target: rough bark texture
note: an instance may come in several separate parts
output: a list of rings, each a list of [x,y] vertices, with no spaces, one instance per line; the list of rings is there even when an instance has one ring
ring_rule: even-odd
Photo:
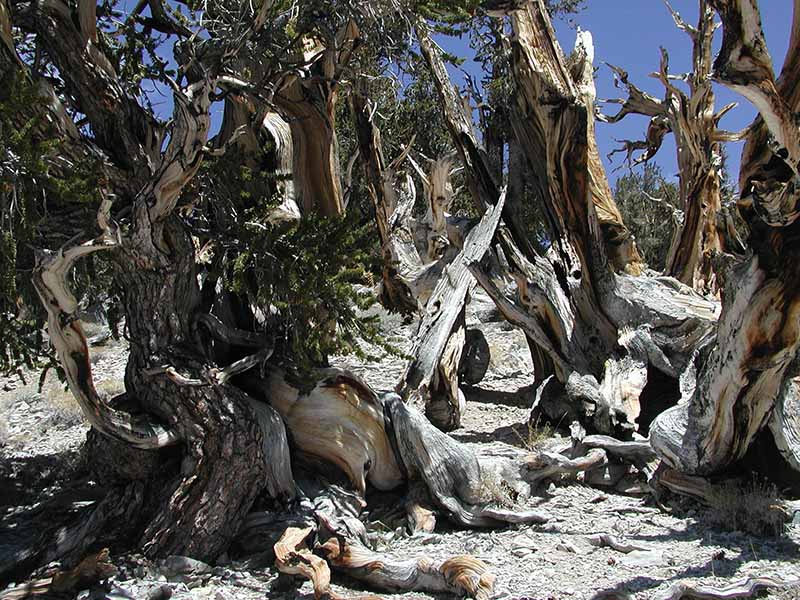
[[[209,110],[215,79],[211,72],[174,90],[175,112],[169,140],[162,151],[162,128],[121,86],[112,66],[91,42],[91,32],[80,32],[67,17],[69,11],[52,6],[38,15],[34,27],[61,70],[92,126],[96,143],[126,175],[117,188],[130,203],[129,226],[124,232],[112,219],[109,202],[104,200],[98,213],[99,238],[40,257],[34,281],[49,314],[50,337],[85,414],[101,433],[145,449],[180,443],[184,455],[180,473],[158,473],[168,482],[152,492],[159,496],[140,543],[147,554],[189,554],[209,561],[226,548],[268,478],[287,472],[266,467],[262,429],[245,394],[215,377],[200,348],[194,346],[192,329],[199,297],[194,266],[194,249],[186,233],[173,215],[181,190],[198,171],[210,124]],[[126,395],[146,413],[135,417],[102,401],[94,390],[86,341],[75,315],[76,303],[65,284],[74,259],[100,248],[109,248],[117,269],[129,333],[134,341],[126,374]],[[94,521],[85,526],[103,529],[105,521]],[[282,431],[282,423],[274,420],[272,429]],[[149,415],[157,416],[164,425],[159,425]]]
[[[558,46],[543,0],[514,6],[511,67],[518,88],[513,125],[519,154],[525,154],[546,213],[553,243],[546,253],[537,253],[497,189],[497,165],[491,166],[424,24],[417,28],[424,57],[434,76],[443,111],[475,203],[484,215],[465,236],[465,225],[445,213],[452,195],[449,159],[435,160],[425,173],[406,154],[387,166],[368,102],[356,94],[352,106],[385,260],[384,293],[396,306],[426,307],[412,357],[398,391],[383,397],[342,369],[317,372],[312,384],[271,364],[260,374],[232,384],[232,377],[271,357],[272,346],[254,334],[232,330],[233,321],[202,310],[193,244],[185,225],[174,214],[181,192],[197,173],[205,154],[238,142],[250,152],[267,133],[276,144],[275,164],[296,181],[280,190],[286,202],[299,198],[304,210],[338,216],[345,207],[336,157],[335,110],[339,82],[359,32],[351,22],[303,68],[281,78],[273,101],[286,119],[252,109],[255,96],[229,103],[219,142],[209,147],[210,107],[216,90],[231,85],[218,66],[194,70],[176,84],[174,116],[166,143],[166,128],[144,111],[97,47],[96,7],[80,1],[74,9],[57,0],[37,10],[32,25],[96,136],[83,150],[100,150],[116,172],[115,195],[128,202],[125,227],[117,226],[104,199],[96,221],[101,235],[40,256],[34,282],[48,313],[48,331],[78,403],[99,433],[127,445],[156,452],[168,444],[181,452],[180,467],[156,474],[158,454],[142,473],[111,469],[119,484],[46,558],[78,553],[99,539],[93,531],[139,511],[146,524],[136,535],[147,555],[188,554],[209,561],[224,550],[262,491],[296,514],[273,516],[269,538],[281,571],[310,577],[317,597],[329,596],[330,568],[392,590],[450,591],[479,598],[491,598],[493,577],[475,557],[391,559],[367,549],[364,526],[358,519],[369,486],[390,491],[404,484],[410,489],[405,505],[413,530],[433,530],[437,510],[463,526],[489,526],[546,521],[540,512],[518,509],[506,498],[526,498],[543,479],[601,468],[612,479],[609,455],[652,469],[653,449],[675,470],[661,479],[688,490],[705,483],[686,474],[714,474],[742,457],[752,441],[769,424],[781,454],[795,467],[798,465],[797,394],[793,365],[800,345],[797,162],[800,160],[800,135],[793,115],[800,107],[796,91],[800,30],[797,13],[787,69],[777,81],[773,75],[754,0],[708,0],[723,20],[723,43],[712,76],[753,100],[761,114],[744,156],[741,208],[751,230],[752,255],[728,260],[721,307],[675,279],[642,275],[638,253],[613,201],[594,140],[591,36],[581,33],[575,51],[568,59]],[[464,304],[475,277],[507,319],[526,331],[539,372],[535,405],[556,420],[576,418],[596,431],[632,437],[654,369],[681,384],[682,403],[660,415],[651,426],[651,444],[576,434],[572,451],[478,455],[440,430],[458,426],[464,402],[458,386],[460,356],[465,343]],[[713,246],[712,216],[719,201],[709,80],[711,14],[701,1],[701,21],[696,31],[692,97],[684,97],[668,83],[666,61],[660,77],[670,91],[663,104],[631,88],[622,112],[655,110],[654,117],[666,117],[683,144],[704,147],[684,157],[688,217],[671,258],[674,274],[698,287],[707,287],[706,261],[721,245]],[[131,340],[125,399],[138,412],[124,412],[120,403],[103,402],[93,386],[85,336],[76,317],[77,304],[66,284],[73,263],[78,257],[102,249],[111,253]],[[0,68],[6,74],[26,72],[15,51],[6,0],[0,0]],[[415,193],[409,173],[399,174],[406,159],[421,174],[429,212],[418,224],[410,219]],[[81,138],[63,106],[53,101],[47,109],[59,132],[77,144]],[[653,122],[647,151],[657,147],[668,126],[662,118]],[[231,364],[221,361],[231,347],[258,351]],[[290,459],[309,472],[297,486]],[[258,535],[244,535],[241,547],[257,547]],[[226,345],[208,346],[199,328]],[[690,124],[688,104],[703,118]],[[318,471],[342,486],[319,482]],[[265,521],[263,512],[246,521]]]
[[[795,357],[800,340],[798,324],[798,262],[793,255],[797,246],[797,214],[794,209],[798,199],[792,180],[797,158],[798,129],[790,113],[798,108],[794,94],[782,94],[774,77],[761,26],[757,6],[751,0],[710,2],[723,21],[723,43],[714,65],[714,78],[743,94],[754,103],[777,144],[769,161],[764,163],[765,153],[749,146],[744,156],[740,209],[751,230],[749,242],[753,254],[736,262],[727,274],[716,344],[684,394],[684,403],[658,416],[651,431],[652,444],[668,463],[685,472],[704,474],[720,470],[743,456],[754,438],[768,422],[780,397],[787,371]],[[759,179],[774,163],[784,161],[784,178]],[[786,75],[781,88],[786,90],[795,88],[797,72]],[[797,39],[794,35],[789,64],[798,51]]]

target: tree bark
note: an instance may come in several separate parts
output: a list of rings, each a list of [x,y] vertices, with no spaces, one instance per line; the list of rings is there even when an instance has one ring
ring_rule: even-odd
[[[165,476],[168,482],[155,493],[159,496],[140,543],[148,555],[187,554],[210,561],[225,549],[268,478],[276,479],[288,470],[278,462],[268,468],[264,451],[262,426],[243,392],[219,380],[195,343],[192,329],[199,301],[194,265],[194,248],[173,214],[182,188],[198,173],[210,125],[209,108],[216,81],[212,73],[174,92],[175,112],[169,141],[162,152],[160,126],[124,91],[108,61],[91,43],[82,44],[82,33],[62,17],[70,12],[53,10],[38,16],[36,27],[91,122],[97,141],[127,173],[128,180],[117,188],[128,192],[130,225],[124,232],[110,217],[110,202],[104,199],[97,217],[102,237],[41,257],[33,280],[48,312],[50,338],[60,358],[72,390],[88,419],[103,433],[142,448],[156,448],[179,443],[184,453],[180,472]],[[66,286],[66,278],[75,259],[99,248],[110,248],[124,296],[127,325],[133,341],[126,377],[126,394],[151,416],[132,416],[101,401],[93,387],[87,342],[75,316],[76,302]],[[278,436],[284,430],[281,422],[273,419],[266,434]],[[287,482],[271,481],[272,490],[287,490]]]
[[[413,357],[409,362],[396,391],[413,404],[424,409],[433,423],[445,430],[453,429],[459,426],[465,403],[463,394],[458,388],[458,369],[464,342],[464,305],[469,289],[474,283],[466,265],[473,261],[481,260],[489,247],[499,222],[505,198],[503,193],[496,205],[490,208],[479,223],[467,234],[463,250],[446,266],[428,302],[411,353]]]
[[[654,447],[669,465],[690,474],[710,474],[740,459],[775,411],[789,368],[795,358],[800,341],[797,315],[800,306],[798,262],[795,257],[798,224],[796,206],[799,198],[792,180],[799,155],[799,134],[791,114],[798,109],[796,94],[782,94],[782,90],[794,89],[797,73],[787,74],[780,88],[774,77],[761,26],[757,7],[752,0],[717,0],[710,3],[723,21],[723,43],[714,65],[714,78],[743,94],[754,103],[777,144],[769,161],[764,163],[765,151],[753,148],[753,137],[744,156],[740,208],[750,229],[751,256],[735,261],[727,274],[716,343],[679,406],[662,413],[653,424],[651,439]],[[784,177],[761,178],[782,160]],[[793,36],[789,64],[798,52],[798,36]],[[795,2],[795,19],[799,7]]]
[[[422,269],[422,261],[413,243],[413,233],[409,228],[414,196],[398,199],[399,175],[397,171],[405,156],[401,155],[388,166],[385,161],[379,130],[371,118],[368,99],[363,90],[356,90],[350,98],[359,146],[359,151],[365,174],[368,192],[373,203],[383,262],[380,298],[384,307],[403,313],[412,313],[418,310],[418,298],[414,288],[414,281]],[[406,190],[410,192],[414,188],[410,180],[406,180]]]
[[[667,257],[664,273],[702,292],[715,293],[718,288],[713,260],[723,250],[724,244],[717,223],[721,208],[721,143],[728,135],[718,130],[719,121],[734,105],[727,106],[715,114],[712,81],[712,44],[715,27],[713,11],[706,0],[701,0],[699,7],[698,25],[694,27],[685,22],[677,12],[672,12],[676,25],[690,37],[693,47],[693,69],[686,77],[689,89],[688,95],[673,83],[668,72],[668,55],[663,51],[658,77],[665,89],[665,99],[659,100],[643,92],[628,80],[628,74],[622,69],[612,66],[616,81],[628,90],[628,99],[615,101],[623,106],[616,115],[602,118],[605,122],[616,123],[629,114],[641,114],[651,117],[645,142],[622,141],[631,165],[648,161],[659,151],[666,133],[673,132],[676,142],[680,184],[680,196],[683,202],[684,222],[675,230]],[[646,151],[634,160],[632,152],[639,149]]]
[[[358,27],[350,20],[337,34],[329,47],[313,49],[320,54],[312,63],[305,78],[295,74],[288,74],[274,97],[274,102],[290,124],[293,142],[293,165],[294,187],[298,202],[304,212],[315,211],[324,216],[334,216],[344,214],[344,202],[338,160],[338,148],[335,126],[335,118],[340,75],[351,57],[359,35]]]

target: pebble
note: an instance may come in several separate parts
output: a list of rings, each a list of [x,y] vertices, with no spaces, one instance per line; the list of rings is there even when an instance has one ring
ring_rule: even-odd
[[[147,594],[147,600],[168,600],[172,597],[173,593],[172,588],[167,585],[161,585],[150,589]]]

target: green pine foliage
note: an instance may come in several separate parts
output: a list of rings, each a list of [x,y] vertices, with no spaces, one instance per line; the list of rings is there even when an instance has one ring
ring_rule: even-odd
[[[37,117],[36,109],[45,102],[36,85],[24,77],[8,77],[0,95],[0,373],[16,372],[21,365],[53,364],[48,345],[42,343],[43,310],[32,286],[30,274],[34,266],[33,247],[53,247],[66,241],[77,231],[70,226],[76,223],[78,232],[86,222],[92,223],[96,197],[93,165],[88,163],[72,164],[61,172],[56,172],[50,159],[60,154],[59,142],[49,125]],[[79,279],[85,272],[79,271],[76,275]]]
[[[263,229],[264,216],[256,207],[248,215],[249,226],[245,226],[236,243],[228,251],[236,253],[224,275],[224,280],[230,290],[254,300],[262,310],[278,316],[279,336],[285,353],[301,371],[326,364],[328,355],[351,353],[364,357],[362,342],[392,351],[380,333],[378,318],[364,313],[376,300],[369,287],[372,278],[368,267],[375,264],[374,237],[370,227],[359,227],[348,217],[327,218],[309,214],[296,223]]]
[[[381,334],[377,317],[365,312],[377,301],[371,290],[375,273],[379,272],[380,253],[372,221],[363,222],[355,211],[340,217],[329,218],[307,213],[298,222],[270,224],[268,217],[279,201],[276,188],[280,181],[265,156],[259,162],[234,150],[216,160],[207,162],[197,180],[203,199],[193,217],[193,230],[208,232],[200,241],[215,246],[208,272],[222,280],[228,290],[246,300],[246,304],[269,316],[265,333],[276,338],[279,359],[302,372],[324,365],[330,355],[353,353],[364,357],[366,348],[375,347],[391,352],[397,352]]]
[[[631,171],[618,179],[614,195],[625,222],[634,234],[638,248],[643,255],[650,268],[660,271],[664,268],[672,237],[677,225],[677,219],[681,206],[678,189],[676,185],[666,180],[660,168],[655,163],[646,163],[640,171]]]

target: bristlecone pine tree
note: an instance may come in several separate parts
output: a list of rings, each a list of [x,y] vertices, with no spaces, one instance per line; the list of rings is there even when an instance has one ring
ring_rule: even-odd
[[[663,276],[647,270],[613,198],[596,142],[592,35],[582,31],[569,57],[556,42],[548,11],[579,4],[541,0],[429,2],[141,1],[128,11],[114,0],[0,0],[0,191],[3,366],[33,360],[38,315],[43,316],[58,365],[93,429],[88,441],[96,476],[107,492],[59,536],[59,544],[32,549],[4,573],[57,559],[69,566],[99,543],[138,547],[148,556],[179,554],[212,561],[236,542],[243,549],[273,548],[279,570],[312,579],[317,597],[329,596],[330,567],[379,588],[447,591],[488,599],[494,577],[473,557],[400,561],[371,551],[359,516],[367,487],[403,490],[411,528],[431,531],[438,513],[468,527],[544,521],[547,515],[515,509],[486,491],[490,480],[514,498],[527,496],[536,482],[555,473],[590,469],[607,461],[601,447],[573,459],[544,453],[513,458],[480,457],[439,430],[457,425],[464,405],[457,374],[465,336],[464,305],[477,282],[494,300],[503,316],[526,332],[537,371],[536,410],[604,435],[593,442],[648,463],[656,452],[668,477],[713,475],[739,462],[759,436],[770,435],[786,462],[800,471],[796,353],[800,342],[800,172],[800,0],[783,69],[777,77],[767,52],[756,0],[700,0],[697,27],[674,17],[694,45],[694,62],[686,92],[669,74],[666,54],[658,70],[666,93],[662,100],[640,92],[620,67],[614,71],[630,95],[610,122],[635,112],[652,117],[646,141],[626,144],[652,157],[669,131],[677,137],[683,219],[671,242]],[[377,341],[374,323],[359,316],[354,286],[376,259],[384,301],[391,308],[424,314],[414,349],[396,394],[378,395],[354,375],[326,367],[329,354],[358,348],[358,338]],[[494,116],[507,130],[496,139],[475,134],[470,107],[452,84],[432,32],[488,25],[496,70],[510,102]],[[123,395],[106,401],[96,390],[75,294],[80,286],[109,288],[119,305],[130,347]],[[437,123],[421,122],[427,141],[449,136],[455,153],[426,160],[390,126],[399,91],[386,76],[391,65],[425,69],[440,101]],[[745,136],[738,208],[749,232],[744,248],[734,243],[720,211],[720,143]],[[742,135],[719,131],[712,81],[741,93],[761,114]],[[480,220],[447,216],[456,166]],[[500,189],[507,147],[510,186],[524,170],[528,194]],[[533,230],[523,203],[536,198],[547,230]],[[378,245],[365,238],[363,217],[375,218]],[[428,216],[412,217],[420,182]],[[722,20],[720,52],[711,57],[715,19]],[[636,430],[649,430],[649,443],[630,441]]]

